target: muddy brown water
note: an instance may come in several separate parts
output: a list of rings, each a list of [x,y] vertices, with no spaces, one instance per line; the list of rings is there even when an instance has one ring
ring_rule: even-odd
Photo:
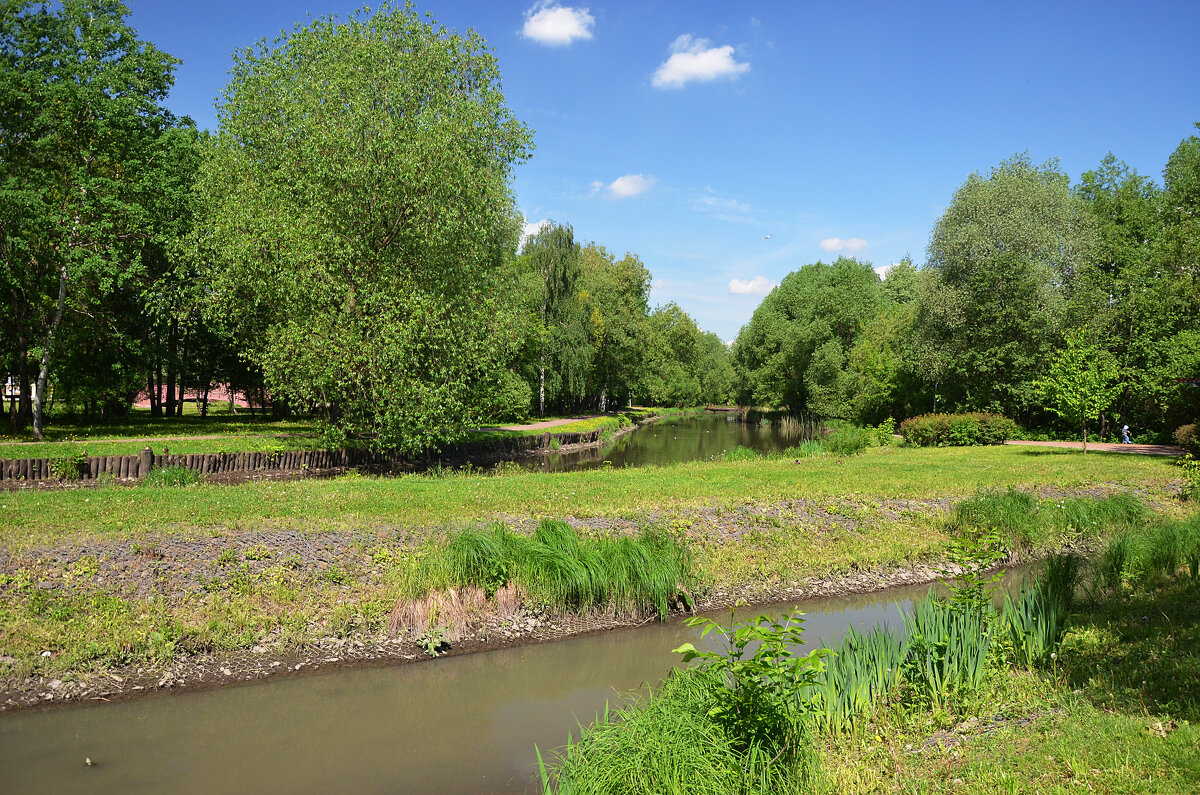
[[[678,660],[671,650],[687,640],[717,648],[715,634],[700,642],[698,631],[676,620],[539,644],[388,667],[345,669],[206,691],[151,695],[133,700],[0,715],[0,792],[109,793],[536,793],[536,746],[545,752],[561,746],[607,704],[621,703],[623,695],[660,681]],[[804,602],[807,641],[832,643],[850,625],[866,630],[882,622],[900,628],[900,611],[925,594],[925,586]],[[739,621],[763,612],[781,616],[791,605],[740,610]]]

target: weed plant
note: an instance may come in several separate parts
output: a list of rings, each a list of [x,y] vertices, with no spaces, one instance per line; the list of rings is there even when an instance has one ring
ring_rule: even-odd
[[[153,467],[142,482],[143,487],[161,488],[193,485],[199,483],[201,476],[199,472],[185,467],[168,466],[168,467]]]
[[[983,682],[989,655],[994,639],[994,624],[989,614],[957,608],[935,598],[931,592],[925,600],[915,603],[912,612],[904,614],[909,649],[904,668],[904,677],[911,686],[918,701],[939,710],[961,703],[976,693]]]
[[[1183,520],[1163,519],[1124,531],[1111,539],[1102,552],[1099,563],[1099,573],[1102,584],[1111,589],[1123,586],[1152,586],[1158,579],[1178,577],[1181,567],[1186,569],[1189,579],[1196,580],[1200,575],[1200,514]]]
[[[880,626],[865,635],[850,626],[818,675],[816,685],[809,695],[818,725],[827,732],[840,733],[849,731],[856,723],[873,718],[878,707],[898,687],[909,644],[886,626]]]
[[[1064,633],[1081,572],[1081,560],[1074,555],[1060,555],[1049,559],[1042,574],[1032,584],[1024,583],[1015,599],[1006,594],[1003,611],[1003,621],[1013,648],[1014,663],[1023,668],[1045,667],[1056,655]]]

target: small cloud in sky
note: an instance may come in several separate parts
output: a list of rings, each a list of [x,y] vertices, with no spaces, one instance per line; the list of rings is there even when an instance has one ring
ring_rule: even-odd
[[[592,195],[605,190],[608,196],[616,199],[634,197],[649,190],[657,183],[655,178],[639,173],[619,177],[607,185],[599,181],[593,181],[590,185]]]
[[[681,35],[670,45],[671,55],[655,72],[652,79],[652,86],[662,89],[681,88],[690,81],[706,82],[725,77],[734,78],[750,70],[750,64],[743,62],[737,62],[734,58],[734,49],[732,45],[714,46],[708,39],[696,38],[686,33]]]
[[[845,239],[833,237],[821,240],[819,244],[820,248],[827,252],[836,253],[844,252],[851,255],[857,254],[867,247],[868,243],[862,239],[854,237]]]
[[[900,264],[897,261],[888,265],[875,267],[873,270],[882,279],[886,279],[891,270]]]
[[[544,228],[549,225],[549,219],[542,219],[537,221],[526,221],[523,225],[521,236],[521,245],[524,246],[531,238],[537,234]]]
[[[577,39],[590,40],[595,20],[587,8],[577,8],[551,4],[548,0],[535,5],[525,12],[525,21],[522,32],[525,37],[549,46],[567,46]]]
[[[666,281],[660,277],[656,278],[652,281],[651,287],[655,289],[663,289],[666,285]]]
[[[728,289],[730,293],[738,295],[766,295],[779,283],[772,282],[763,276],[759,275],[749,280],[733,279],[729,282]]]

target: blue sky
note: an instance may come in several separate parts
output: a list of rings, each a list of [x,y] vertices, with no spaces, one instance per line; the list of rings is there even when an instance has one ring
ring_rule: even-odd
[[[921,264],[930,230],[959,184],[973,171],[984,172],[1012,153],[1026,151],[1038,162],[1057,157],[1073,180],[1110,152],[1157,180],[1168,156],[1200,119],[1195,36],[1200,27],[1200,2],[926,3],[709,2],[536,3],[428,1],[417,4],[448,28],[481,32],[497,54],[511,110],[535,131],[535,156],[515,171],[517,203],[531,224],[548,218],[573,224],[578,239],[638,254],[654,275],[653,302],[676,301],[706,329],[732,340],[772,284],[803,264],[847,253],[883,268],[908,253]],[[187,4],[167,0],[129,0],[130,21],[143,37],[182,60],[167,106],[215,128],[214,99],[225,85],[233,51],[315,16],[345,16],[364,3],[329,0],[213,0]]]

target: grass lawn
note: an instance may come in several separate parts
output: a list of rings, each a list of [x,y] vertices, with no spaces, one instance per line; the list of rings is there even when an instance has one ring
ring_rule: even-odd
[[[355,529],[459,525],[497,517],[634,516],[645,512],[803,498],[915,499],[963,496],[984,487],[1028,486],[1073,490],[1095,487],[1108,490],[1140,489],[1163,497],[1179,473],[1169,460],[1157,457],[1001,446],[982,448],[872,448],[857,456],[690,463],[654,468],[605,469],[560,473],[507,473],[501,476],[478,474],[449,476],[349,477],[281,483],[261,481],[230,486],[210,484],[178,488],[110,487],[63,490],[0,492],[0,544],[16,549],[87,535],[114,536],[152,532],[182,533],[282,527],[306,530]]]
[[[1077,606],[1055,666],[1046,672],[997,671],[970,711],[955,715],[889,709],[865,731],[828,741],[824,751],[826,793],[1077,793],[1195,793],[1200,786],[1200,584],[1183,575],[1154,589],[1106,596]],[[989,719],[972,723],[970,717]]]

